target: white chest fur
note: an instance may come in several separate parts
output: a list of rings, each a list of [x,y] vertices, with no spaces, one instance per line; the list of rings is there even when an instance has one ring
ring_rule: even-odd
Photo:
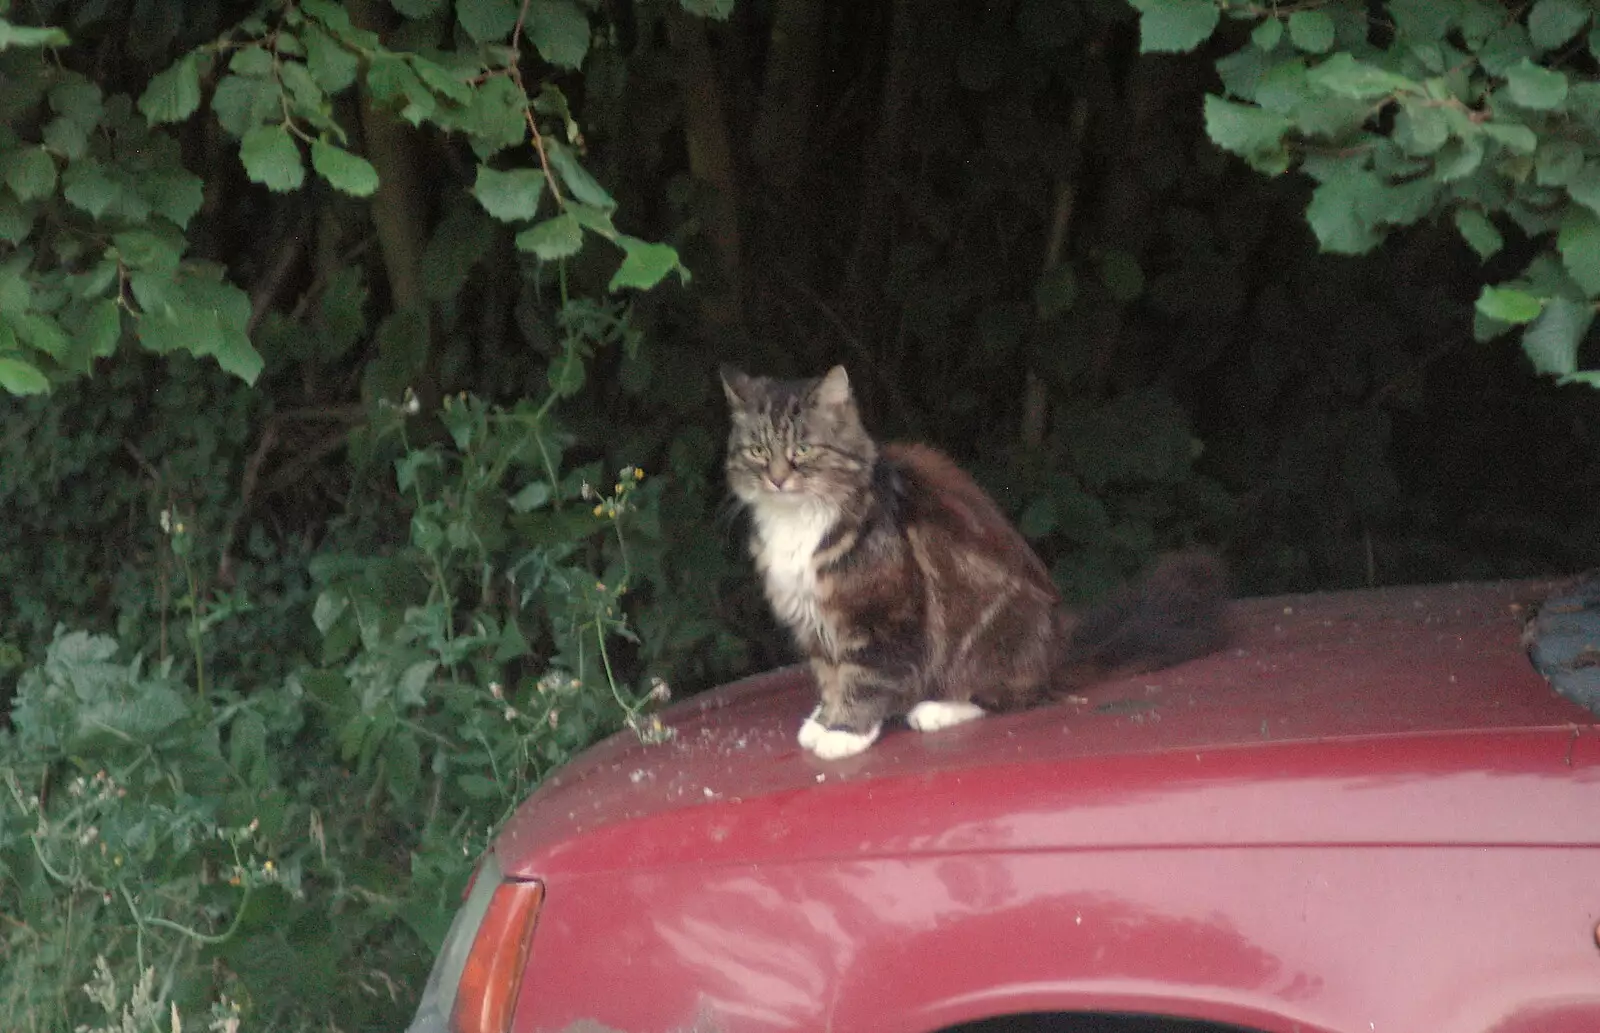
[[[751,551],[764,577],[766,593],[778,619],[789,626],[804,647],[819,639],[825,648],[831,648],[832,635],[818,604],[815,552],[837,517],[832,509],[812,499],[790,501],[773,499],[751,507],[756,527]]]

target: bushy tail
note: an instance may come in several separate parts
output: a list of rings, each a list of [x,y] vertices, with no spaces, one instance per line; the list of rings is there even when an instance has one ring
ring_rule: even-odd
[[[1222,559],[1207,550],[1190,550],[1167,555],[1139,580],[1123,588],[1108,601],[1078,615],[1063,615],[1066,651],[1062,683],[1058,687],[1062,692],[1108,674],[1156,670],[1218,650],[1226,639],[1227,574]]]

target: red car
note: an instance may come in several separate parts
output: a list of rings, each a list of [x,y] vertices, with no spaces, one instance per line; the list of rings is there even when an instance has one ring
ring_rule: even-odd
[[[919,1033],[948,1030],[1257,1031],[1264,1033],[1589,1033],[1600,1030],[1600,732],[1592,712],[1557,693],[1530,661],[1524,643],[1545,634],[1540,658],[1576,697],[1600,702],[1600,592],[1558,598],[1529,620],[1552,585],[1519,583],[1399,589],[1253,600],[1234,604],[1234,639],[1225,651],[1169,670],[1092,686],[1083,698],[927,734],[891,732],[859,758],[822,762],[799,748],[794,733],[812,704],[808,675],[798,668],[762,675],[689,700],[663,715],[677,737],[655,747],[619,734],[543,784],[502,832],[443,948],[411,1033],[756,1033],[760,1031]]]

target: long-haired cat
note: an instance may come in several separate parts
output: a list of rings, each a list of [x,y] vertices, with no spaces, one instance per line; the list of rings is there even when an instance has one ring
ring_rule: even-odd
[[[753,518],[750,547],[776,617],[792,631],[816,678],[820,703],[800,728],[799,743],[823,759],[860,753],[875,741],[886,718],[904,715],[910,727],[927,733],[980,717],[986,712],[1028,706],[1113,670],[1154,669],[1216,649],[1223,637],[1224,573],[1216,557],[1194,551],[1169,556],[1142,582],[1081,618],[1065,612],[1044,564],[983,491],[945,455],[915,443],[878,446],[864,428],[843,366],[820,378],[786,381],[721,371],[733,419],[726,468],[731,489]]]

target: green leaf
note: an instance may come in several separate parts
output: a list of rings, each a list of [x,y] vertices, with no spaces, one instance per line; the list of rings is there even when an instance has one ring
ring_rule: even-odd
[[[532,219],[536,215],[545,183],[544,170],[535,168],[520,168],[501,171],[479,164],[473,193],[485,210],[496,219],[507,222],[514,222]]]
[[[15,25],[0,16],[0,53],[12,47],[34,48],[43,47],[64,47],[69,45],[70,41],[66,33],[55,27],[36,27]]]
[[[1509,149],[1519,154],[1532,154],[1537,146],[1538,140],[1533,130],[1526,125],[1501,120],[1482,123],[1481,129],[1485,135],[1502,143]]]
[[[36,367],[24,361],[9,357],[0,357],[0,388],[13,395],[32,395],[49,391],[49,381]],[[3,30],[0,30],[0,40],[3,40]],[[1,50],[4,43],[0,43]]]
[[[244,134],[241,142],[240,156],[249,179],[277,192],[283,192],[297,189],[303,184],[305,173],[302,155],[296,143],[282,125],[263,125],[254,127]]]
[[[1422,101],[1406,98],[1401,101],[1400,110],[1395,119],[1394,140],[1408,155],[1420,156],[1432,154],[1444,145],[1450,136],[1450,122],[1439,107]]]
[[[553,495],[550,483],[536,479],[528,484],[509,499],[508,503],[514,512],[525,513],[548,504]]]
[[[1541,50],[1555,50],[1570,41],[1589,22],[1591,11],[1576,0],[1538,0],[1529,12],[1527,24],[1529,35],[1533,44]]]
[[[546,220],[518,234],[515,239],[515,244],[520,250],[532,252],[541,260],[548,261],[565,258],[577,253],[582,244],[582,230],[576,218],[567,212]]]
[[[229,75],[221,80],[212,96],[211,109],[221,126],[234,138],[241,138],[254,127],[259,126],[280,115],[282,108],[281,93],[276,83],[265,79],[239,75]]]
[[[625,251],[624,261],[611,278],[607,290],[613,292],[625,288],[650,289],[671,271],[678,270],[681,280],[688,282],[688,273],[681,265],[676,250],[669,245],[648,242],[621,234],[616,241]]]
[[[1140,53],[1162,52],[1175,53],[1192,51],[1211,37],[1220,20],[1221,9],[1214,0],[1129,0],[1140,13]]]
[[[1578,172],[1572,176],[1566,184],[1566,189],[1572,199],[1600,216],[1600,162],[1591,160]]]
[[[1218,146],[1245,159],[1254,167],[1269,173],[1281,172],[1288,167],[1288,154],[1282,138],[1292,126],[1291,121],[1282,115],[1251,105],[1241,104],[1208,94],[1204,103],[1205,126],[1208,136]]]
[[[1412,41],[1436,41],[1443,38],[1460,17],[1462,4],[1459,0],[1387,0],[1388,12],[1400,33]]]
[[[582,64],[590,46],[590,26],[587,15],[570,0],[531,0],[523,32],[547,62],[561,68],[578,69]]]
[[[355,197],[369,197],[375,192],[379,184],[379,179],[375,169],[366,159],[318,139],[311,144],[311,158],[314,169],[335,189]]]
[[[462,128],[472,134],[474,147],[480,158],[485,158],[503,149],[521,144],[527,138],[527,99],[509,78],[501,76],[490,80],[474,91],[472,99],[462,117]]]
[[[1564,215],[1557,239],[1557,247],[1561,254],[1565,269],[1575,282],[1590,296],[1600,295],[1600,218],[1586,208],[1572,206]]]
[[[1476,311],[1489,318],[1510,324],[1521,324],[1530,322],[1539,317],[1545,303],[1539,298],[1518,289],[1484,286],[1475,304]]]
[[[548,141],[547,152],[550,162],[574,198],[585,203],[609,212],[617,207],[616,202],[579,162],[576,156],[569,147],[557,141]]]
[[[57,182],[57,168],[51,155],[40,147],[26,147],[12,153],[5,167],[5,182],[20,200],[32,200],[49,196],[54,193]]]
[[[1547,139],[1539,145],[1535,163],[1536,181],[1541,186],[1558,186],[1567,184],[1583,170],[1585,155],[1583,148],[1573,141],[1561,139]]]
[[[1511,99],[1520,106],[1535,110],[1550,110],[1558,107],[1565,101],[1569,86],[1566,76],[1560,72],[1542,67],[1525,57],[1506,69],[1504,73]]]
[[[517,23],[518,5],[514,0],[458,0],[456,10],[458,21],[473,39],[481,43],[490,43],[502,41]]]
[[[260,78],[271,77],[274,69],[274,59],[272,53],[264,46],[247,46],[235,52],[228,65],[229,71],[237,75]]]
[[[313,23],[307,26],[305,34],[307,68],[318,85],[329,94],[340,92],[354,82],[358,71],[359,59],[319,26]]]
[[[114,298],[106,297],[94,303],[84,318],[79,331],[78,349],[90,359],[106,358],[114,354],[121,337],[121,309]]]
[[[182,121],[191,116],[200,105],[201,93],[198,54],[189,53],[153,77],[138,102],[138,107],[151,125]]]
[[[547,372],[547,376],[552,392],[558,397],[569,397],[582,389],[586,376],[581,354],[578,348],[569,346],[551,364]]]
[[[1537,372],[1543,374],[1566,375],[1576,372],[1579,348],[1587,333],[1595,315],[1593,306],[1557,297],[1547,302],[1542,313],[1525,331],[1522,337],[1522,345]]]
[[[1284,23],[1276,18],[1267,18],[1252,31],[1251,38],[1253,44],[1262,51],[1269,52],[1275,49],[1283,37],[1284,31]]]
[[[727,21],[733,10],[734,0],[680,0],[681,8],[691,14],[720,21]]]
[[[1458,231],[1484,262],[1500,251],[1504,243],[1503,237],[1493,223],[1487,216],[1475,209],[1461,208],[1456,211],[1454,221]]]
[[[1323,53],[1331,49],[1335,41],[1335,26],[1332,17],[1320,9],[1297,10],[1288,17],[1288,29],[1291,40],[1300,50],[1315,53]]]
[[[1376,66],[1358,61],[1347,52],[1339,52],[1308,71],[1308,80],[1314,87],[1336,96],[1359,100],[1367,100],[1402,92],[1423,92],[1421,86],[1413,80]]]

